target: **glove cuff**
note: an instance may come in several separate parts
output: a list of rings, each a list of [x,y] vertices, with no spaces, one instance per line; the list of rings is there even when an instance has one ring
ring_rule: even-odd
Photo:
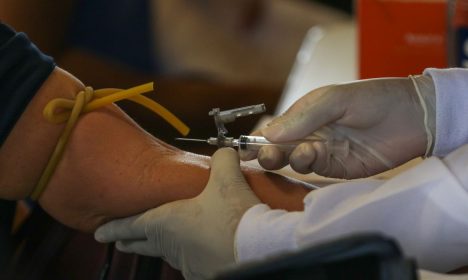
[[[427,139],[427,144],[426,151],[424,157],[431,156],[434,148],[435,139],[434,138],[436,134],[435,113],[436,100],[434,84],[431,77],[422,75],[414,76],[410,75],[409,77],[413,84],[416,92],[418,96],[421,106],[424,112],[424,123]]]

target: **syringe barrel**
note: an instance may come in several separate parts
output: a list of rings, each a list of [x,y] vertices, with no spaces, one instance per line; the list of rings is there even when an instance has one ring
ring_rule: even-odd
[[[264,137],[260,136],[253,136],[241,135],[239,138],[239,149],[244,150],[258,151],[261,147],[266,146],[274,146],[281,150],[286,152],[291,151],[299,144],[304,142],[303,140],[301,141],[292,141],[284,143],[273,143],[269,141]]]
[[[349,153],[349,140],[326,140],[322,138],[316,137],[280,143],[273,143],[269,141],[264,137],[260,136],[253,136],[241,135],[238,140],[239,149],[243,150],[258,151],[261,147],[266,146],[274,146],[280,150],[284,152],[290,152],[296,148],[300,144],[308,141],[315,142],[323,142],[327,147],[328,151],[336,155],[340,155],[342,157],[347,157]]]

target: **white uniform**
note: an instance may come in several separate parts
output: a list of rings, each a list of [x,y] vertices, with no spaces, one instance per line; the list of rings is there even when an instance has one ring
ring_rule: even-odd
[[[242,262],[296,249],[355,233],[370,232],[377,232],[396,239],[407,256],[415,258],[420,268],[438,272],[446,272],[468,264],[468,145],[462,146],[468,142],[468,69],[451,69],[447,70],[427,69],[424,74],[432,76],[436,90],[436,140],[433,154],[438,157],[428,158],[418,165],[388,180],[361,179],[333,185],[312,192],[304,198],[305,210],[302,212],[288,212],[280,210],[272,210],[265,204],[256,205],[248,210],[243,216],[236,233],[236,245],[238,261]],[[420,274],[426,278],[435,276],[428,274]]]

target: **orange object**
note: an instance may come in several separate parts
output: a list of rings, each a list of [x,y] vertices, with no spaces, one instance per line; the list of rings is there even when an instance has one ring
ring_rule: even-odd
[[[447,68],[447,5],[445,0],[359,0],[357,3],[359,39],[359,78],[390,77],[405,77],[411,74],[418,74],[428,67]]]
[[[464,0],[456,0],[455,3],[455,11],[453,20],[452,24],[456,27],[467,27],[468,25],[468,1]]]

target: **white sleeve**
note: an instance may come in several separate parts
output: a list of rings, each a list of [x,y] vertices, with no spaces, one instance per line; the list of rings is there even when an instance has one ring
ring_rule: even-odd
[[[424,70],[424,74],[432,77],[434,83],[436,94],[436,131],[433,155],[438,156],[444,156],[464,144],[468,144],[468,69],[457,68],[447,69],[431,69]]]
[[[337,184],[313,191],[304,198],[305,208],[304,212],[288,212],[277,210],[271,210],[265,205],[257,205],[248,210],[242,218],[236,233],[236,246],[238,261],[252,260],[312,245],[351,234],[367,232],[377,232],[396,239],[406,255],[416,259],[420,268],[441,272],[449,271],[468,264],[468,144],[458,149],[444,159],[433,157],[387,181],[364,179]]]

